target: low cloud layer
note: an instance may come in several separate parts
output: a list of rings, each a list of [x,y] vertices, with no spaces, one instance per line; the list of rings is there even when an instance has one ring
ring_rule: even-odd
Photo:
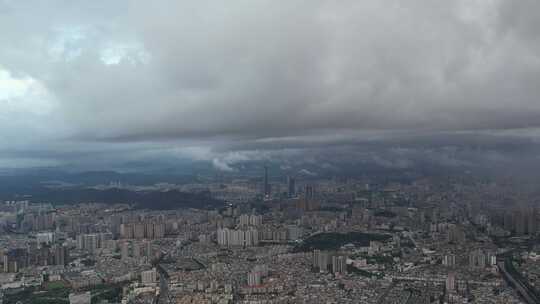
[[[344,145],[372,140],[431,146],[491,144],[494,136],[507,140],[500,145],[535,141],[540,127],[540,2],[534,0],[512,1],[497,0],[407,1],[390,0],[356,1],[237,1],[225,4],[212,1],[47,1],[0,1],[0,143],[5,151],[45,151],[43,155],[90,150],[105,154],[120,150],[133,155],[199,148],[220,154],[207,157],[220,169],[233,170],[225,159],[233,151],[257,151],[302,148],[327,145]],[[472,133],[475,139],[461,142],[463,132]],[[16,157],[22,163],[40,157]],[[50,157],[54,162],[62,162],[62,157]],[[518,133],[509,139],[507,132]]]

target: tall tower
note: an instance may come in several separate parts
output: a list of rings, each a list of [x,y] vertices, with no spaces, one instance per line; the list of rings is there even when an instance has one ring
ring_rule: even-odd
[[[295,197],[296,193],[295,179],[293,177],[289,176],[288,179],[288,197],[290,198]]]
[[[305,190],[305,196],[306,200],[310,200],[314,198],[314,190],[312,185],[306,185]]]
[[[269,197],[271,193],[270,189],[270,185],[268,179],[268,167],[266,164],[264,167],[264,195],[265,197]]]

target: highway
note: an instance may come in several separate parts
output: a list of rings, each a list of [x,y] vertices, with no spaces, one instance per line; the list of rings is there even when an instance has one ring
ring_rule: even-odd
[[[510,285],[514,287],[526,302],[528,304],[540,304],[540,298],[537,291],[527,282],[525,280],[517,271],[512,264],[511,260],[509,258],[505,258],[503,261],[499,261],[497,264],[502,274],[506,281],[510,283]]]
[[[528,304],[540,304],[540,295],[526,280],[515,268],[512,263],[512,255],[517,249],[513,249],[504,253],[497,255],[497,265],[505,281],[517,291],[525,301]],[[493,243],[498,245],[495,239],[492,238]],[[478,227],[473,224],[473,226],[478,232]],[[475,222],[471,219],[469,219],[471,223]]]

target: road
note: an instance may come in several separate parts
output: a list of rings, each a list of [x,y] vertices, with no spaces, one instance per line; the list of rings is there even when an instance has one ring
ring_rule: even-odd
[[[499,261],[497,264],[502,274],[506,281],[510,283],[519,293],[526,302],[528,304],[540,304],[540,297],[534,288],[530,286],[530,285],[522,275],[517,272],[512,263],[510,258],[506,258],[502,261]]]
[[[512,257],[513,253],[517,251],[517,249],[513,249],[497,256],[497,265],[499,268],[499,270],[503,277],[521,296],[525,300],[527,304],[540,304],[540,295],[515,268],[512,263]],[[469,220],[478,233],[479,231],[477,226],[473,224],[475,222],[469,218]],[[500,247],[494,238],[490,236],[493,243]]]

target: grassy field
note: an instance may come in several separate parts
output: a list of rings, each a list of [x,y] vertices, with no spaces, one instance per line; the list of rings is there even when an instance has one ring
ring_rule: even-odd
[[[304,252],[316,249],[325,250],[335,250],[346,244],[350,243],[359,246],[369,246],[370,241],[384,241],[390,238],[390,235],[355,232],[350,232],[348,233],[322,233],[314,235],[300,243],[295,249],[297,252]]]
[[[62,281],[57,281],[55,282],[48,282],[41,288],[29,288],[15,294],[5,296],[4,303],[9,304],[15,304],[19,302],[23,304],[69,304],[69,294],[71,291],[69,285]],[[108,300],[114,302],[120,302],[122,294],[122,284],[105,284],[101,285],[95,286],[90,289],[92,293],[92,303],[97,303],[102,300]]]

